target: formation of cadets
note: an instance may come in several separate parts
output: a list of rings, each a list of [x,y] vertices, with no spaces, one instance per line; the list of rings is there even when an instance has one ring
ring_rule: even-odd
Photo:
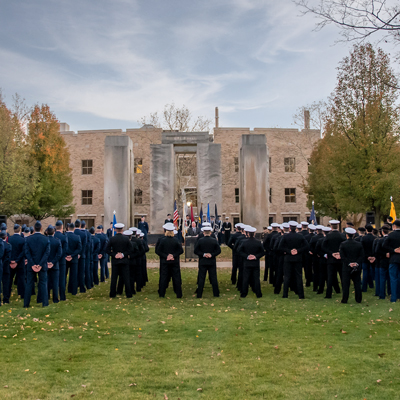
[[[241,223],[235,224],[235,232],[229,235],[227,244],[232,250],[232,284],[236,285],[241,297],[246,297],[250,287],[257,297],[262,297],[260,278],[260,259],[265,256],[265,267],[263,280],[272,284],[276,295],[282,294],[285,299],[292,290],[300,299],[304,299],[303,270],[307,288],[312,285],[313,291],[330,299],[333,293],[342,293],[342,303],[348,303],[351,281],[353,281],[356,302],[362,302],[362,293],[369,289],[375,289],[375,295],[384,300],[387,294],[394,303],[400,296],[400,286],[398,282],[400,266],[400,220],[384,225],[379,231],[368,225],[355,230],[349,221],[342,234],[339,230],[340,221],[331,219],[329,227],[293,221],[280,225],[276,223],[267,228],[262,242],[256,238],[256,228]],[[102,225],[88,230],[84,221],[76,220],[74,224],[67,224],[65,232],[62,221],[57,221],[55,227],[50,225],[44,233],[40,221],[36,222],[33,229],[15,224],[12,236],[7,233],[5,223],[0,228],[0,276],[2,303],[9,303],[13,282],[25,306],[29,307],[32,295],[36,295],[37,302],[47,307],[51,293],[54,303],[66,300],[66,293],[73,295],[84,292],[108,278],[109,271],[107,263],[110,257],[112,267],[110,289],[110,298],[125,294],[129,298],[144,287],[148,281],[146,254],[149,250],[144,232],[135,227],[124,231],[124,224],[115,224],[116,235],[112,235],[111,228],[104,234]],[[173,290],[178,298],[182,298],[182,282],[180,270],[180,256],[183,252],[182,242],[173,223],[167,222],[163,225],[164,235],[156,242],[155,253],[160,257],[159,296],[164,297],[171,281]],[[196,239],[194,251],[198,258],[197,298],[202,297],[207,274],[215,297],[219,296],[216,258],[222,251],[212,223],[204,223],[199,231],[194,225],[192,230]]]

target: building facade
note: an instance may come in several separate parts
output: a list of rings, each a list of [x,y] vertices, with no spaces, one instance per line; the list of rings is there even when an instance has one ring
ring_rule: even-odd
[[[282,223],[289,220],[306,221],[310,213],[306,204],[307,200],[303,187],[308,171],[308,162],[313,144],[320,138],[320,131],[311,129],[247,128],[215,127],[211,136],[208,132],[184,132],[164,131],[149,125],[136,129],[118,130],[70,131],[67,124],[61,123],[60,132],[69,148],[72,173],[74,202],[76,211],[69,219],[85,219],[89,227],[101,224],[106,228],[112,220],[114,211],[118,221],[130,226],[136,225],[142,215],[146,216],[151,233],[161,233],[164,220],[168,213],[173,213],[175,199],[181,216],[186,212],[188,202],[193,206],[195,214],[199,214],[201,205],[205,214],[209,203],[212,215],[216,204],[223,221],[228,217],[232,223],[242,221],[260,229],[274,222]]]

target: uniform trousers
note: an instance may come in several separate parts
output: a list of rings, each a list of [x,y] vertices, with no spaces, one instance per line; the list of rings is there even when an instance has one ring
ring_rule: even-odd
[[[207,272],[208,272],[211,285],[212,285],[213,293],[214,297],[219,297],[219,290],[217,278],[217,269],[216,265],[200,265],[199,268],[198,276],[198,280],[197,297],[201,299],[202,295],[206,278]]]
[[[362,265],[362,290],[363,292],[367,292],[368,285],[371,288],[373,288],[373,275],[374,277],[373,270],[373,264],[372,264],[368,262],[363,262]]]
[[[129,263],[119,264],[112,264],[111,280],[110,289],[110,298],[116,297],[117,293],[117,284],[118,276],[125,286],[125,290],[127,298],[131,298],[132,294],[130,282],[129,269]]]
[[[22,298],[24,297],[25,289],[25,275],[24,264],[24,260],[23,260],[18,263],[18,264],[16,268],[11,268],[10,266],[10,288],[9,292],[11,293],[12,285],[15,277],[16,277],[17,285],[17,291],[18,295]]]
[[[354,272],[352,268],[348,266],[343,266],[342,271],[342,275],[341,280],[343,293],[342,298],[342,303],[347,303],[349,297],[350,283],[351,279],[353,281],[355,290],[355,299],[358,304],[362,301],[361,280],[361,270]]]
[[[70,261],[66,261],[66,265],[67,273],[69,274],[68,287],[68,292],[72,294],[72,295],[76,295],[78,290],[78,278],[79,260],[76,258],[74,258]]]
[[[93,281],[92,262],[92,254],[89,250],[86,255],[85,262],[85,277],[84,279],[85,285],[87,289],[91,289],[93,286]]]
[[[85,276],[86,262],[86,258],[84,258],[81,254],[81,256],[78,261],[78,281],[79,285],[80,293],[84,293],[86,292],[85,283]]]
[[[59,262],[59,292],[61,302],[66,300],[66,262],[65,258],[61,258]]]
[[[50,298],[50,292],[52,289],[53,293],[53,303],[58,303],[59,301],[59,288],[60,274],[60,270],[58,269],[54,269],[53,267],[48,269],[48,298]]]
[[[9,269],[11,268],[8,268],[8,271],[3,268],[2,278],[1,280],[3,288],[2,290],[3,296],[3,303],[9,303],[10,295],[11,295],[10,288],[10,274]]]
[[[320,283],[320,264],[319,259],[316,255],[312,255],[312,260],[313,280],[313,291],[318,291],[318,287]]]
[[[95,255],[93,255],[92,266],[92,278],[94,285],[98,285],[99,283],[98,267],[99,263],[98,256],[97,254]]]
[[[319,281],[318,290],[317,294],[323,294],[325,288],[325,284],[327,280],[327,262],[325,258],[324,257],[320,257],[319,260],[319,270],[320,268],[319,275]]]
[[[47,270],[41,269],[38,273],[38,297],[42,303],[44,307],[49,305],[48,299],[47,280]],[[25,287],[24,304],[24,308],[28,308],[30,304],[31,297],[32,291],[34,287],[36,272],[33,271],[31,267],[28,267],[27,274],[27,282]]]
[[[224,234],[225,243],[227,246],[230,239],[230,236],[231,232],[229,231],[225,231]]]
[[[294,275],[297,293],[300,299],[304,299],[304,291],[302,279],[302,262],[290,262],[286,261],[283,266],[284,270],[284,279],[283,298],[287,298],[288,296],[289,287],[291,282],[291,277]]]
[[[159,295],[161,297],[165,297],[165,293],[169,282],[169,278],[172,277],[173,287],[174,291],[178,297],[176,298],[181,298],[182,296],[181,279],[179,263],[175,262],[176,263],[167,263],[161,260],[160,265],[160,272]]]
[[[232,255],[232,267],[231,280],[232,284],[236,284],[237,280],[238,266],[238,257],[240,257],[233,252]]]
[[[251,267],[243,266],[243,277],[241,293],[241,297],[246,297],[248,293],[249,283],[258,298],[262,297],[261,287],[260,282],[260,267]]]
[[[386,295],[386,286],[387,288],[387,294],[390,295],[391,291],[390,284],[389,269],[387,266],[386,268],[382,267],[381,268],[377,268],[375,269],[379,271],[380,276],[379,283],[380,281],[379,298],[381,299],[385,299]]]
[[[107,261],[106,260],[105,271],[105,278],[108,279],[109,277],[109,265],[108,265],[110,261],[110,258],[108,254],[105,254],[106,259]]]
[[[107,254],[103,254],[103,256],[100,260],[100,281],[103,282],[105,281],[106,275],[106,269],[108,273],[108,267],[107,260],[108,256]],[[108,279],[108,274],[107,277]]]
[[[342,264],[339,260],[338,262],[327,262],[327,283],[326,298],[331,298],[332,296],[332,288],[334,289],[336,293],[340,293],[340,287],[338,281],[338,275],[337,277],[339,270],[341,274],[342,268]]]
[[[273,258],[276,260],[275,283],[274,284],[274,294],[280,294],[282,287],[283,280],[284,274],[283,260],[283,256],[277,256]]]
[[[376,265],[374,269],[375,288],[375,296],[379,296],[380,292],[380,268]]]
[[[306,287],[312,286],[311,285],[312,280],[313,282],[312,260],[312,259],[311,255],[307,252],[308,253],[303,254],[303,260],[304,270],[306,282]]]
[[[393,263],[389,264],[390,285],[391,291],[391,296],[390,301],[392,302],[396,302],[396,300],[400,297],[398,291],[400,291],[399,279],[400,271],[400,264],[398,263]]]

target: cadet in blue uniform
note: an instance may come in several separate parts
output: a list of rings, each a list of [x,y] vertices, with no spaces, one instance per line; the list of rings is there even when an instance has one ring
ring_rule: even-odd
[[[86,228],[86,223],[83,219],[81,222],[81,230],[84,234],[85,232],[87,242],[86,243],[85,265],[85,277],[84,279],[85,285],[87,289],[91,289],[93,286],[92,260],[92,242],[91,244],[92,237],[88,230]]]
[[[145,216],[142,216],[141,218],[141,222],[139,222],[138,227],[139,230],[144,233],[143,241],[147,244],[147,236],[149,232],[149,228],[148,224],[145,220]]]
[[[100,249],[98,257],[100,262],[100,282],[104,282],[105,281],[106,273],[106,268],[108,273],[107,259],[108,257],[106,251],[105,252],[107,245],[108,239],[107,235],[103,233],[103,225],[98,225],[97,230],[96,237],[98,237],[100,241]]]
[[[374,245],[375,237],[373,234],[373,229],[372,225],[366,225],[365,228],[367,233],[362,237],[361,237],[360,241],[363,246],[364,252],[364,259],[362,262],[362,292],[367,292],[368,285],[372,289],[374,286],[373,280],[375,273],[375,259],[373,247]]]
[[[14,228],[14,235],[9,237],[8,242],[12,247],[11,251],[10,270],[10,288],[9,290],[11,293],[12,285],[15,275],[17,278],[17,292],[19,296],[24,297],[25,289],[25,262],[24,251],[25,239],[21,235],[21,229],[19,225],[15,223]]]
[[[29,308],[33,286],[34,288],[34,279],[37,273],[39,277],[38,290],[42,301],[43,307],[48,306],[47,279],[47,264],[50,251],[50,243],[48,238],[41,233],[42,229],[42,225],[40,221],[37,221],[34,226],[35,233],[26,239],[25,248],[25,254],[28,261],[27,264],[27,280],[24,298],[24,307]]]
[[[73,295],[77,295],[78,283],[78,278],[79,260],[81,255],[82,249],[82,244],[81,240],[80,235],[75,234],[74,229],[74,224],[71,223],[67,226],[68,230],[66,234],[68,245],[66,253],[66,272],[69,273],[68,288],[68,292]]]
[[[54,236],[61,241],[62,249],[62,255],[58,263],[59,267],[59,292],[61,301],[66,301],[66,261],[68,245],[68,241],[67,236],[63,234],[63,224],[61,220],[58,220],[55,225],[56,229]]]
[[[0,307],[1,305],[1,300],[2,286],[3,268],[3,260],[5,248],[4,244],[2,239],[0,239]]]
[[[385,241],[383,245],[384,250],[390,253],[389,266],[390,286],[391,290],[391,294],[390,301],[395,303],[400,296],[399,274],[400,276],[400,220],[395,220],[392,226],[394,231],[389,234]]]
[[[82,248],[80,252],[80,256],[78,262],[78,282],[80,293],[86,293],[85,284],[85,275],[86,265],[87,243],[87,236],[85,231],[81,230],[81,221],[76,219],[75,224],[75,228],[74,233],[80,237],[81,241]]]
[[[58,292],[59,294],[59,262],[63,254],[62,244],[60,240],[54,236],[55,230],[53,226],[49,225],[47,229],[48,237],[50,245],[50,253],[48,259],[47,265],[48,269],[48,296],[50,299],[50,291],[53,290],[53,303],[58,303],[59,301]]]
[[[99,255],[101,248],[101,243],[99,238],[95,235],[95,231],[94,227],[91,227],[89,231],[92,237],[91,239],[92,247],[92,280],[95,285],[99,284],[98,268],[99,260]]]
[[[1,275],[2,290],[0,290],[0,293],[3,293],[3,304],[9,303],[9,299],[10,295],[9,292],[9,288],[10,266],[9,266],[11,254],[11,245],[6,242],[7,234],[5,230],[0,231],[0,239],[2,246],[3,251],[2,252],[2,258],[1,262],[2,266],[2,277]]]

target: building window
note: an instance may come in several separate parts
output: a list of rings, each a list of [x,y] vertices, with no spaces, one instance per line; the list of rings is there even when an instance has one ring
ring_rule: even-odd
[[[140,221],[141,223],[141,217],[134,217],[134,226],[137,227],[138,227],[139,223]]]
[[[239,170],[239,162],[238,157],[234,157],[234,164],[235,172],[238,172]]]
[[[93,193],[93,191],[91,190],[82,190],[82,205],[92,205]]]
[[[72,222],[71,218],[57,218],[62,221],[63,225],[63,229],[66,230],[67,230],[67,224],[71,223]]]
[[[237,216],[233,216],[233,226],[234,226],[240,222],[240,218]]]
[[[289,158],[284,158],[285,172],[295,172],[295,158],[291,158],[293,157]]]
[[[82,160],[82,175],[87,175],[92,174],[93,160]]]
[[[142,172],[143,163],[142,158],[135,158],[134,163],[134,173],[139,174],[143,173]]]
[[[269,203],[272,203],[272,188],[270,188],[269,191]]]
[[[285,203],[296,203],[296,189],[294,188],[285,188]]]
[[[274,216],[269,216],[269,224],[270,226],[273,222],[274,224]]]
[[[271,158],[271,157],[269,157],[269,173],[273,172],[272,171]]]
[[[239,201],[239,188],[235,188],[235,203],[239,203],[240,199]]]
[[[284,224],[285,222],[294,221],[298,222],[298,217],[296,216],[284,216],[283,219]]]
[[[134,192],[134,204],[142,204],[142,198],[143,194],[141,189],[135,189]]]
[[[80,219],[84,221],[85,221],[86,225],[86,227],[88,230],[92,227],[95,227],[95,219],[93,218],[85,218],[84,216],[80,216]]]

